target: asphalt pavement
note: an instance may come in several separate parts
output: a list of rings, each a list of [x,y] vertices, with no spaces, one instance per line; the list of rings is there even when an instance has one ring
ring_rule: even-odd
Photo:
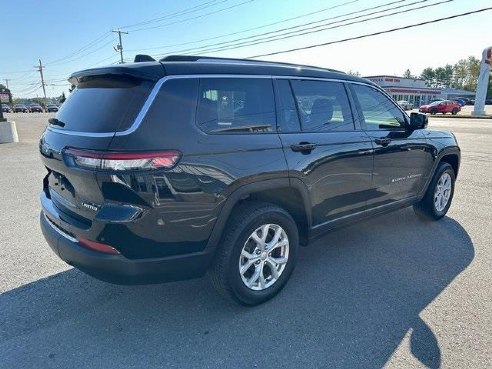
[[[453,204],[447,217],[438,222],[421,222],[409,208],[335,231],[301,250],[297,268],[285,289],[274,299],[258,307],[249,308],[233,305],[218,296],[206,279],[147,286],[118,286],[98,281],[66,265],[53,254],[43,239],[38,223],[39,209],[38,197],[45,171],[38,157],[37,142],[50,114],[6,114],[17,123],[20,144],[0,144],[0,368],[382,368],[492,368],[492,121],[443,118],[430,120],[430,128],[451,130],[456,134],[462,149],[462,161]]]

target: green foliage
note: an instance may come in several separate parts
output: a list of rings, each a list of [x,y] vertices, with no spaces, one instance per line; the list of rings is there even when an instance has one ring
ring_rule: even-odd
[[[404,78],[416,78],[416,77],[412,75],[410,70],[408,69],[404,72],[403,77]]]
[[[434,81],[435,77],[435,73],[433,69],[430,67],[428,67],[423,70],[420,76],[420,78],[424,80],[428,86],[433,86]]]
[[[0,83],[0,89],[2,89],[6,88],[6,86]]]
[[[346,72],[350,75],[351,75],[355,76],[360,77],[360,73],[357,71],[348,70],[350,71]]]
[[[427,85],[434,87],[450,87],[472,91],[476,90],[480,67],[480,60],[473,56],[471,56],[466,59],[462,59],[453,65],[448,64],[443,67],[438,67],[434,69],[430,67],[424,69],[419,77],[426,81]]]

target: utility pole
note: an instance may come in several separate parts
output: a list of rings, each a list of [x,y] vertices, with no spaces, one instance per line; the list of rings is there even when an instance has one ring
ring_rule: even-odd
[[[112,30],[112,32],[117,33],[118,33],[119,40],[119,44],[115,47],[114,46],[115,51],[119,51],[120,55],[120,63],[122,64],[124,63],[123,56],[123,52],[122,39],[121,34],[128,34],[128,32],[124,32],[119,30]]]
[[[10,79],[5,79],[6,84],[6,88],[9,89],[8,81],[9,83]]]
[[[39,58],[39,66],[36,66],[33,68],[37,68],[40,73],[41,79],[42,89],[43,87],[44,98],[46,99],[45,83],[44,81],[43,72],[43,68],[45,68],[45,66],[43,66],[41,61]]]

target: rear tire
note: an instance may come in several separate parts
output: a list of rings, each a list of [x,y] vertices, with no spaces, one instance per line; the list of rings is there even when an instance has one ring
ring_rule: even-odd
[[[455,174],[454,170],[450,164],[445,162],[440,163],[428,188],[424,196],[420,202],[414,205],[414,212],[420,217],[427,220],[438,220],[445,216],[448,211],[451,204],[454,193],[455,183]]]
[[[244,305],[255,305],[265,302],[273,297],[284,287],[293,271],[297,260],[299,238],[296,224],[290,215],[283,209],[273,204],[261,202],[248,202],[236,208],[226,226],[213,264],[208,274],[212,284],[219,293],[227,298]]]
[[[456,115],[458,113],[458,109],[454,108],[452,111],[452,115]]]

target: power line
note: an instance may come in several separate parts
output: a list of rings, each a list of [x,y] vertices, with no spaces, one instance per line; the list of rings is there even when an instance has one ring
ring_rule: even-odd
[[[394,32],[434,23],[466,16],[479,13],[490,10],[492,10],[492,7],[488,7],[477,10],[450,16],[410,25],[372,33],[343,39],[335,41],[326,42],[317,44],[280,51],[252,56],[247,58],[255,58],[275,55],[308,49],[340,43],[370,37]]]
[[[263,37],[263,36],[281,32],[286,30],[290,30],[328,21],[351,15],[363,13],[367,11],[377,9],[406,1],[408,0],[397,0],[377,6],[363,9],[343,14],[322,19],[317,21],[313,21],[296,25],[294,26],[283,28],[278,29],[264,33],[254,35],[235,39],[214,44],[204,45],[200,47],[175,51],[171,51],[171,53],[179,53],[197,50],[198,49],[208,48],[214,46],[218,46],[229,43],[232,43],[245,40],[252,38]],[[359,17],[365,16],[364,14]]]
[[[21,71],[14,71],[6,72],[2,72],[2,74],[15,74],[22,73],[31,72],[31,70],[23,70]]]
[[[90,49],[95,45],[103,41],[111,35],[111,33],[110,32],[106,32],[101,35],[92,41],[83,46],[77,50],[61,58],[47,62],[46,65],[63,64],[65,63],[59,63],[64,61],[80,54],[81,53]]]
[[[88,68],[92,68],[97,66],[104,62],[105,62],[111,59],[113,59],[116,57],[113,55],[110,56],[105,58],[101,60],[100,60],[97,62],[88,67]]]
[[[247,0],[240,3],[224,8],[223,8],[207,13],[193,17],[175,21],[170,23],[166,23],[162,25],[155,26],[135,29],[136,30],[132,30],[132,32],[137,32],[147,30],[164,27],[189,21],[198,19],[211,15],[235,8],[245,4],[248,3],[255,1],[256,0]]]
[[[16,95],[25,94],[30,94],[36,91],[42,86],[38,85],[35,85],[37,86],[27,88],[22,90],[18,91],[15,92]]]
[[[186,9],[163,16],[140,22],[120,27],[120,29],[124,29],[136,27],[154,23],[173,17],[179,16],[191,13],[197,11],[229,1],[230,0],[223,0],[218,3],[217,4],[217,0],[212,0]]]
[[[84,54],[72,57],[71,59],[67,59],[62,63],[57,63],[58,66],[70,63],[74,63],[73,62],[86,57],[89,55],[93,54],[107,46],[113,43],[113,40],[109,40],[109,41],[99,46],[99,47]]]
[[[383,13],[387,12],[387,11],[422,3],[429,1],[430,0],[420,0],[409,4],[404,5],[377,11],[333,22],[326,23],[310,27],[306,27],[300,30],[285,32],[276,36],[270,37],[265,37],[255,36],[254,39],[237,43],[230,43],[227,45],[215,48],[208,48],[175,51],[175,53],[181,53],[189,51],[196,53],[210,53],[229,50],[238,48],[245,47],[287,39],[302,36],[309,34],[316,33],[332,29],[344,27],[369,21],[375,20],[426,8],[454,1],[455,0],[446,0],[436,3],[409,9],[398,11],[360,20],[356,20],[371,15]],[[343,24],[339,24],[351,20],[355,20],[355,21]],[[400,0],[393,3],[401,2]],[[295,28],[299,28],[297,25]]]
[[[174,44],[148,48],[132,49],[127,51],[143,51],[150,50],[163,49],[171,47],[180,46],[208,41],[231,36],[269,27],[275,25],[288,22],[294,20],[321,13],[326,11],[331,10],[354,3],[361,1],[359,0],[351,0],[337,5],[331,6],[327,8],[323,8],[312,12],[302,14],[294,17],[288,18],[282,20],[267,24],[231,33],[223,34],[216,36],[198,40],[181,43]],[[357,13],[355,12],[349,13],[350,14]],[[400,0],[405,1],[407,0]]]

